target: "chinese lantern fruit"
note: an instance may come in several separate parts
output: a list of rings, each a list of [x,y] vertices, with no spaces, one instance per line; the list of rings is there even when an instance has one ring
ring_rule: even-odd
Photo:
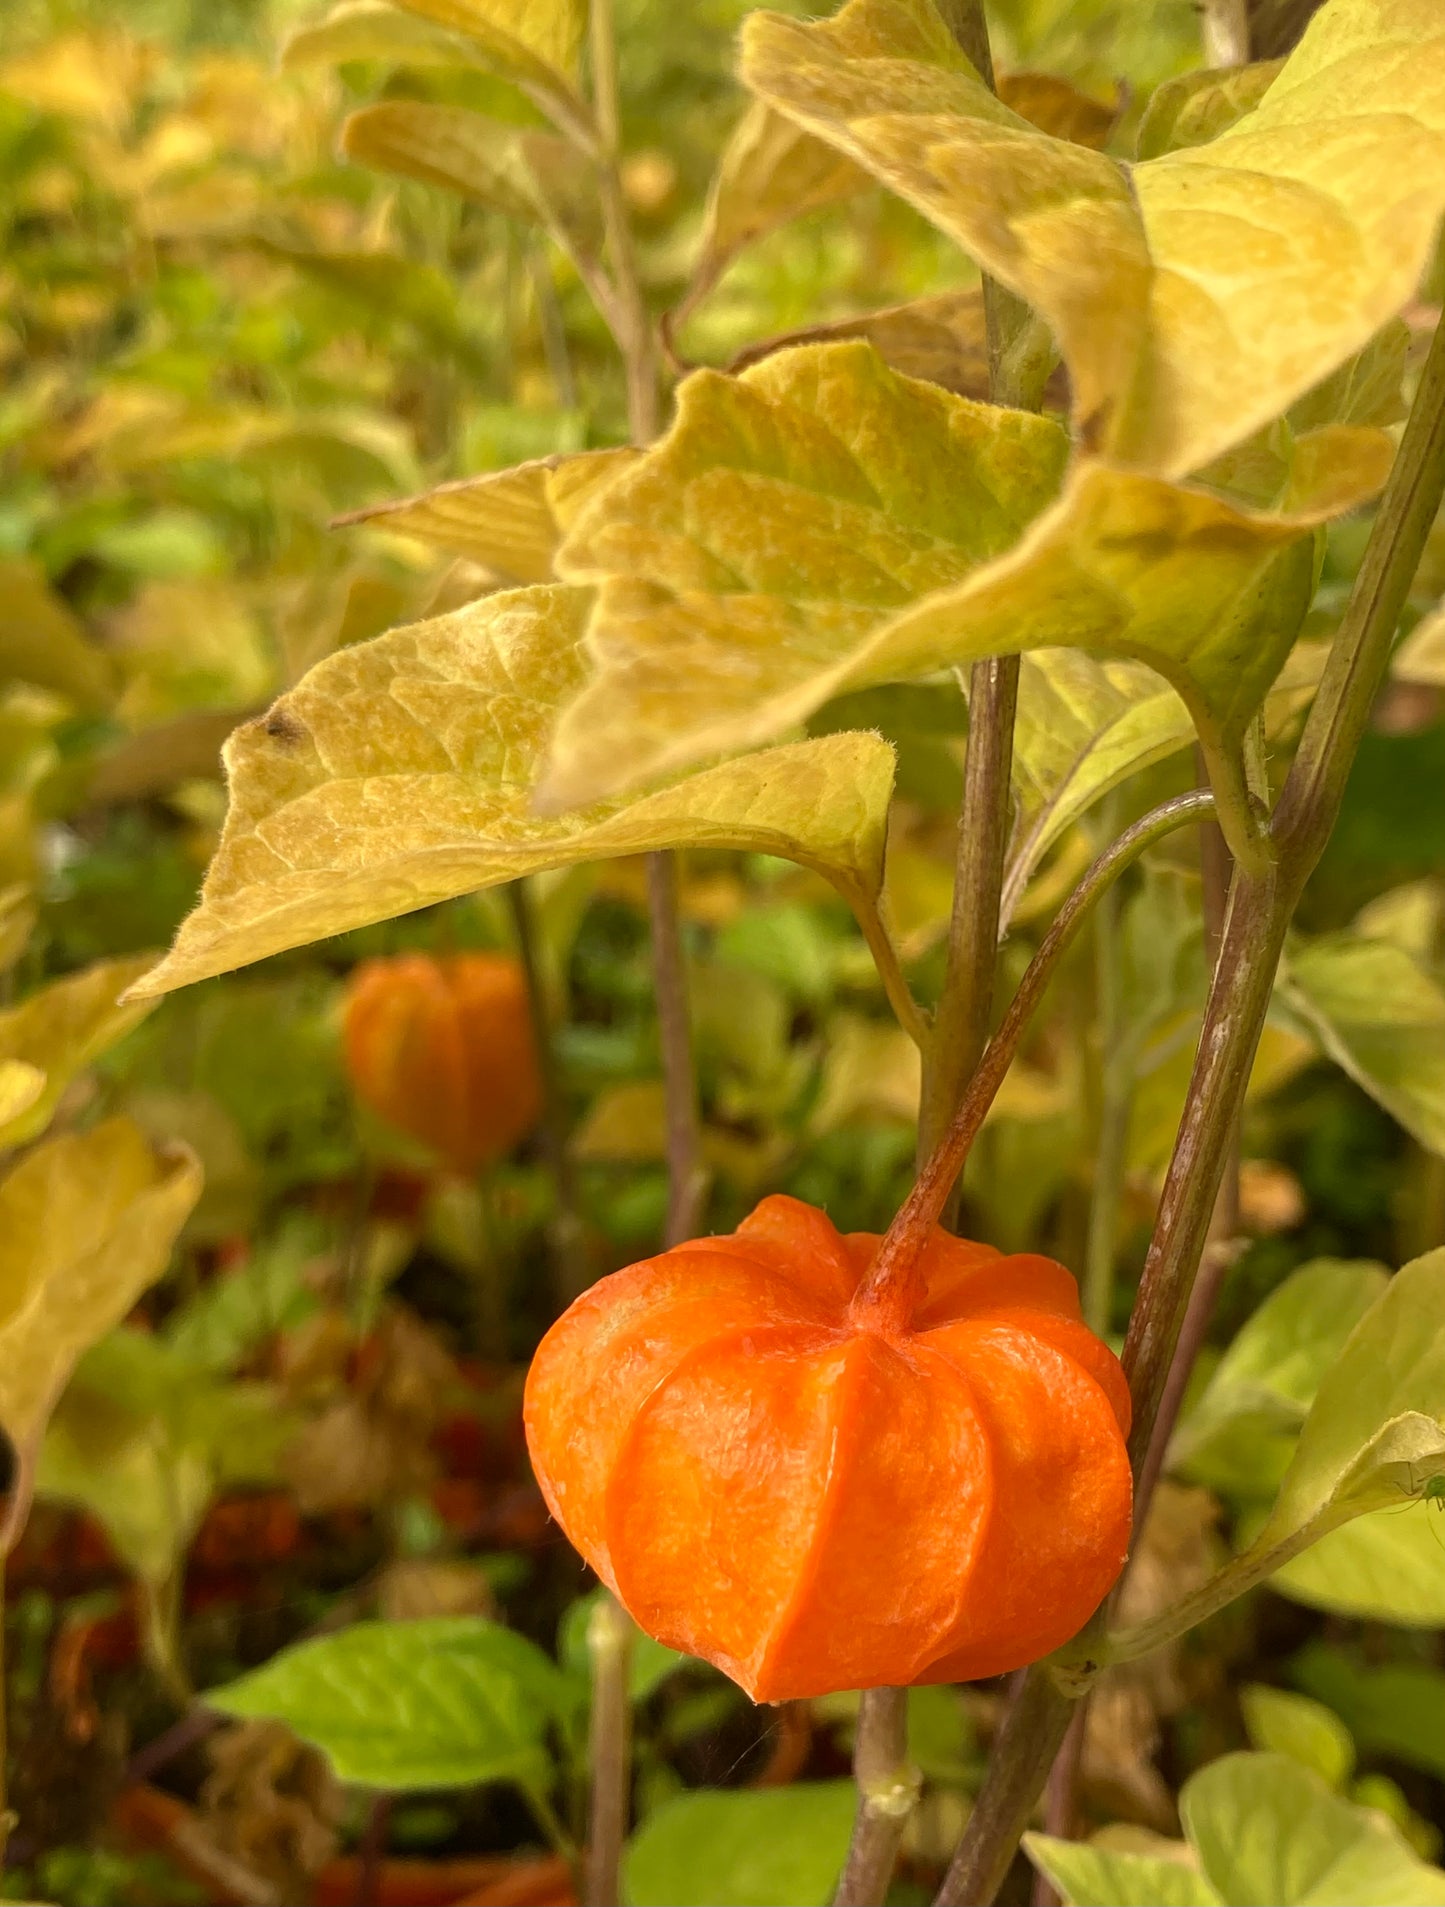
[[[733,1235],[689,1242],[600,1281],[567,1311],[542,1341],[527,1382],[524,1417],[533,1464],[552,1512],[578,1549],[647,1633],[716,1664],[761,1702],[814,1696],[842,1689],[988,1677],[1033,1660],[1067,1640],[1096,1609],[1124,1563],[1131,1521],[1127,1386],[1115,1357],[1081,1322],[1075,1281],[1063,1267],[1039,1255],[1012,1256],[932,1230],[918,1264],[917,1296],[902,1311],[862,1288],[880,1240],[871,1234],[840,1235],[820,1211],[785,1196],[768,1197]]]
[[[430,1146],[458,1171],[470,1172],[508,1152],[534,1127],[541,1109],[541,1084],[525,977],[518,961],[493,953],[466,953],[439,959],[421,954],[367,961],[354,974],[345,1008],[345,1047],[348,1070],[358,1096],[393,1126]]]

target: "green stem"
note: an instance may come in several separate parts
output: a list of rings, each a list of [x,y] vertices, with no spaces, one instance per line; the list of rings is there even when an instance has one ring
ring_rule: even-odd
[[[1228,1149],[1271,994],[1275,969],[1297,898],[1332,829],[1352,760],[1386,671],[1395,628],[1428,533],[1445,495],[1445,325],[1436,331],[1409,419],[1321,685],[1271,824],[1279,859],[1274,870],[1237,878],[1190,1085],[1124,1354],[1136,1410],[1129,1451],[1138,1471],[1143,1466],[1227,1161]],[[1060,1689],[1047,1664],[1028,1669],[991,1756],[988,1775],[938,1899],[939,1907],[988,1907],[1007,1872],[1070,1716],[1075,1696]],[[1098,1615],[1064,1656],[1074,1660],[1095,1641],[1104,1646]]]
[[[1122,948],[1120,895],[1116,884],[1100,897],[1093,918],[1095,994],[1100,1074],[1098,1123],[1081,1302],[1086,1322],[1100,1336],[1108,1333],[1112,1314],[1116,1252],[1134,1082],[1133,1054],[1126,1042],[1122,995]],[[1112,797],[1104,804],[1101,818],[1106,839],[1116,831],[1119,804]]]
[[[928,1017],[915,999],[902,968],[899,955],[877,902],[864,891],[851,887],[843,890],[870,952],[881,984],[899,1025],[921,1049],[925,1044],[929,1029]]]
[[[557,1060],[553,1025],[542,971],[531,891],[525,877],[508,883],[507,893],[520,960],[524,971],[542,1087],[541,1139],[554,1182],[556,1209],[553,1231],[558,1280],[558,1294],[564,1305],[576,1298],[588,1283],[584,1234]]]
[[[593,1683],[589,1735],[591,1802],[584,1896],[585,1907],[618,1907],[620,1896],[620,1861],[628,1824],[631,1782],[631,1716],[629,1682],[634,1636],[632,1621],[605,1590],[590,1615],[586,1637]]]

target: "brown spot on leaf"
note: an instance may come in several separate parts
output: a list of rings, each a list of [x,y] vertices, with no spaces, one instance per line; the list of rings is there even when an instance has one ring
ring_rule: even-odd
[[[306,729],[283,705],[278,705],[266,717],[263,725],[265,734],[283,747],[294,747],[305,739]]]

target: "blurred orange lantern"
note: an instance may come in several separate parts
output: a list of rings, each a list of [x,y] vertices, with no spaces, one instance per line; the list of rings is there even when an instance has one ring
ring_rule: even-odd
[[[1132,1488],[1125,1443],[1131,1405],[1116,1357],[1082,1324],[1074,1279],[1060,1264],[930,1232],[910,1292],[883,1297],[864,1282],[880,1241],[873,1234],[840,1235],[820,1211],[788,1197],[772,1196],[731,1236],[691,1241],[600,1281],[572,1306],[542,1341],[527,1383],[524,1418],[534,1466],[550,1508],[574,1544],[648,1634],[713,1662],[761,1702],[807,1697],[849,1688],[985,1678],[1015,1668],[1062,1644],[1088,1619],[1120,1572],[1129,1542]]]
[[[361,1099],[395,1127],[430,1146],[458,1171],[470,1172],[510,1151],[537,1123],[543,1098],[525,975],[517,960],[495,953],[465,953],[442,958],[416,954],[364,962],[352,977],[345,1009],[345,1051],[352,1084]]]

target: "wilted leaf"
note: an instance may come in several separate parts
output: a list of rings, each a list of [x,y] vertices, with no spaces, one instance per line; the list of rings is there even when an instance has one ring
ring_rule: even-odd
[[[1290,951],[1280,985],[1280,997],[1323,1050],[1428,1149],[1445,1156],[1445,990],[1404,948],[1388,941],[1338,934],[1305,944]]]
[[[0,1425],[18,1449],[32,1444],[82,1352],[111,1329],[166,1267],[175,1237],[200,1192],[200,1176],[192,1155],[181,1145],[159,1154],[131,1122],[114,1118],[84,1133],[53,1139],[36,1148],[0,1182]]]
[[[1120,104],[1106,104],[1082,92],[1066,80],[1047,72],[1020,71],[999,77],[996,94],[1007,107],[1034,126],[1056,138],[1098,150],[1106,145],[1119,115]]]
[[[1224,1494],[1268,1497],[1277,1488],[1293,1456],[1298,1434],[1325,1374],[1342,1351],[1352,1331],[1388,1286],[1385,1268],[1371,1263],[1321,1259],[1297,1269],[1268,1297],[1234,1338],[1170,1445],[1169,1467]]]
[[[926,380],[962,396],[987,399],[989,376],[982,296],[975,287],[926,297],[852,318],[806,328],[761,341],[745,350],[726,368],[733,376],[779,351],[796,345],[862,339],[870,343],[889,367],[907,377]]]
[[[689,842],[751,848],[816,866],[848,892],[877,891],[892,767],[892,751],[875,736],[824,737],[722,765],[636,801],[613,801],[561,817],[538,817],[532,808],[540,756],[560,701],[586,681],[582,637],[588,595],[561,587],[507,593],[339,653],[321,663],[263,719],[239,731],[227,748],[233,806],[198,909],[183,926],[172,954],[139,985],[144,998],[281,950],[544,868]]]
[[[90,642],[76,616],[50,588],[38,566],[25,559],[0,557],[0,682],[7,678],[31,683],[66,696],[85,709],[104,708],[112,698],[116,685],[114,667],[104,652]]]
[[[259,1668],[204,1696],[207,1704],[234,1716],[278,1718],[326,1755],[339,1778],[399,1792],[507,1781],[526,1788],[543,1788],[550,1779],[545,1734],[566,1701],[566,1686],[558,1670],[532,1642],[482,1618],[442,1617],[394,1623],[366,1622],[284,1650]]]
[[[13,1062],[40,1071],[44,1086],[22,1107],[7,1114],[0,1105],[0,1148],[14,1147],[35,1138],[47,1126],[65,1089],[73,1079],[145,1017],[150,1009],[141,1003],[120,1004],[120,995],[153,964],[150,955],[100,962],[66,979],[56,980],[0,1015],[0,1065]]]
[[[597,262],[602,243],[601,215],[591,175],[574,148],[556,136],[501,126],[464,107],[394,100],[366,107],[350,115],[342,131],[342,149],[357,162],[456,191],[509,217],[546,228],[567,253],[586,282],[599,285]]]
[[[678,321],[706,295],[732,260],[745,248],[789,221],[845,200],[872,185],[869,175],[832,148],[757,101],[746,110],[725,148],[712,184],[697,258],[689,288],[674,318]]]
[[[600,488],[636,460],[640,452],[623,447],[540,459],[498,472],[462,479],[416,496],[354,513],[346,522],[373,522],[465,556],[522,585],[554,580],[553,558],[566,532],[584,504]]]
[[[1251,1745],[1260,1751],[1282,1753],[1317,1774],[1332,1790],[1340,1791],[1354,1770],[1355,1746],[1350,1731],[1332,1709],[1306,1696],[1256,1683],[1240,1689],[1240,1708]]]
[[[1445,1901],[1445,1873],[1418,1860],[1394,1826],[1372,1810],[1353,1805],[1333,1793],[1318,1776],[1283,1755],[1242,1753],[1224,1756],[1193,1775],[1181,1792],[1180,1809],[1187,1835],[1198,1852],[1204,1872],[1225,1902],[1270,1903],[1270,1907],[1353,1907],[1363,1901],[1391,1903],[1396,1907],[1440,1907]]]
[[[579,801],[710,755],[767,741],[843,690],[931,673],[985,655],[1065,645],[1152,664],[1185,698],[1205,745],[1230,746],[1258,707],[1291,644],[1314,586],[1310,524],[1382,483],[1392,447],[1383,431],[1329,430],[1329,449],[1286,515],[1247,512],[1210,493],[1084,460],[1048,509],[1067,451],[1063,432],[1043,418],[973,403],[893,373],[865,342],[800,347],[767,360],[733,380],[704,370],[682,385],[672,431],[583,510],[556,559],[560,574],[600,585],[588,635],[601,669],[560,720],[545,791],[550,798]]]
[[[856,1804],[856,1792],[848,1782],[796,1783],[783,1789],[705,1790],[682,1794],[656,1808],[632,1836],[624,1853],[624,1894],[633,1907],[818,1907],[830,1898],[846,1853]]]
[[[1051,324],[1071,370],[1076,418],[1084,439],[1128,464],[1174,476],[1199,467],[1285,408],[1357,349],[1413,296],[1430,254],[1445,195],[1445,28],[1433,0],[1337,0],[1321,12],[1258,106],[1212,141],[1123,169],[1105,156],[1046,137],[991,96],[927,0],[853,0],[833,19],[811,24],[759,13],[744,26],[743,78],[762,99],[873,172],[942,227]]]
[[[1157,158],[1169,152],[1202,145],[1220,136],[1257,107],[1285,63],[1281,58],[1228,69],[1206,68],[1166,81],[1154,91],[1138,128],[1136,157],[1141,161]]]
[[[1179,1858],[1106,1849],[1034,1832],[1024,1835],[1023,1846],[1030,1859],[1054,1886],[1067,1907],[1225,1907],[1222,1898],[1202,1876],[1190,1851],[1181,1842]]]

